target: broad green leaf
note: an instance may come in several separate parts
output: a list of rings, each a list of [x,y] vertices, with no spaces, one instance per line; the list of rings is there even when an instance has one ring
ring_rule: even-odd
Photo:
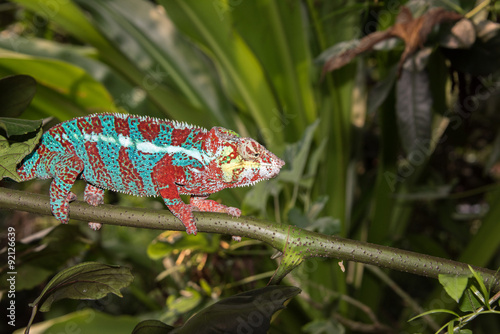
[[[310,53],[309,42],[304,28],[303,4],[298,1],[293,2],[259,0],[253,1],[229,2],[230,14],[236,29],[248,45],[262,66],[271,83],[278,97],[281,106],[285,129],[289,133],[302,133],[306,125],[313,122],[317,118],[316,109],[311,81],[312,61]]]
[[[136,326],[132,332],[132,334],[161,334],[170,333],[172,329],[174,329],[175,328],[168,325],[167,325],[160,321],[156,320],[146,320],[141,322]]]
[[[203,236],[199,237],[176,231],[166,231],[159,235],[154,241],[149,244],[147,249],[148,255],[151,259],[158,259],[170,255],[173,251],[185,249],[189,249],[195,251],[197,250],[210,253],[216,251],[218,248],[218,244],[219,236]]]
[[[8,118],[0,117],[0,128],[5,130],[7,137],[23,135],[40,130],[42,124],[42,120],[27,120],[15,118]]]
[[[90,113],[101,112],[117,112],[110,95],[102,85],[91,77],[82,69],[67,63],[55,60],[35,57],[23,55],[6,51],[0,57],[0,75],[7,75],[15,73],[24,73],[29,67],[29,73],[38,81],[38,90],[36,95],[27,111],[31,111],[35,110],[45,116],[54,116],[61,120],[66,120],[78,116],[83,116]],[[37,118],[41,118],[38,113]]]
[[[242,208],[245,214],[250,212],[259,211],[262,218],[267,216],[268,201],[270,196],[279,193],[283,186],[276,178],[264,182],[260,182],[254,185],[249,189],[244,198]]]
[[[319,124],[319,119],[312,124],[308,126],[304,132],[300,141],[296,143],[287,146],[285,152],[285,160],[286,162],[285,169],[281,171],[278,177],[279,180],[296,184],[300,182],[306,166],[308,162],[308,158],[315,130]]]
[[[266,142],[267,148],[278,154],[282,151],[284,143],[280,113],[270,117],[280,109],[261,65],[253,52],[233,27],[233,23],[228,11],[219,11],[216,4],[208,1],[192,1],[176,0],[174,1],[159,1],[165,8],[169,16],[180,30],[199,44],[202,49],[213,59],[222,78],[225,90],[232,100],[242,109],[248,111],[258,126]]]
[[[0,115],[7,117],[17,117],[28,107],[36,93],[36,81],[31,76],[25,75],[15,75],[0,79],[0,101],[2,101],[2,105],[0,107]],[[10,136],[10,135],[7,131],[7,135]]]
[[[440,274],[438,278],[440,283],[444,288],[448,295],[452,298],[458,303],[463,294],[464,291],[467,286],[468,282],[468,276],[458,276],[454,275]]]
[[[134,65],[130,64],[126,57],[113,46],[91,23],[85,14],[77,7],[73,1],[67,1],[55,2],[52,0],[16,0],[15,2],[19,3],[36,13],[41,17],[52,23],[52,22],[78,39],[83,42],[94,46],[99,52],[99,56],[115,69],[123,73],[137,83],[144,79],[143,73],[137,70]]]
[[[71,1],[59,1],[55,2],[51,0],[16,0],[14,1],[37,13],[44,19],[54,22],[68,32],[80,40],[98,47],[99,49],[108,51],[108,57],[113,57],[115,54],[107,41],[88,20],[83,12]]]
[[[126,58],[125,54],[121,52],[100,33],[88,20],[84,13],[71,1],[65,1],[62,3],[55,3],[51,0],[18,0],[17,2],[22,4],[42,17],[46,18],[60,27],[81,41],[94,46],[98,51],[99,57],[111,67],[128,79],[137,86],[141,86],[148,77]],[[165,108],[186,112],[187,117],[194,114],[198,111],[176,94],[162,86],[158,86],[157,89],[149,90],[148,93],[157,107],[167,113]],[[57,101],[57,96],[50,96],[49,100],[53,103],[60,105],[64,104],[64,101]],[[77,110],[69,110],[68,113],[75,116],[80,112]],[[133,96],[124,98],[135,98]],[[70,109],[67,105],[65,109]],[[59,119],[69,119],[59,117]],[[183,120],[190,121],[188,118]]]
[[[274,313],[284,308],[287,301],[298,294],[301,290],[295,287],[279,286],[266,286],[268,287],[253,290],[238,294],[220,301],[204,309],[193,316],[181,327],[174,330],[170,333],[182,334],[187,333],[197,333],[202,334],[207,333],[266,333],[269,328],[271,319]]]
[[[483,300],[479,299],[477,295],[473,292],[473,290],[478,291],[473,285],[470,285],[468,289],[464,292],[462,299],[460,301],[459,305],[459,309],[463,312],[474,312],[479,308],[484,305],[484,304]]]
[[[95,262],[85,262],[63,270],[51,279],[40,295],[30,306],[39,306],[40,311],[45,312],[49,310],[52,303],[63,298],[78,299],[99,299],[111,293],[121,297],[120,289],[126,287],[133,281],[133,277],[130,272],[130,268],[108,265]]]
[[[68,44],[63,44],[53,41],[35,38],[26,38],[19,36],[14,36],[4,37],[0,36],[0,47],[9,50],[36,57],[41,57],[50,58],[70,63],[83,69],[96,80],[103,84],[112,96],[115,104],[118,108],[122,108],[133,114],[146,115],[160,117],[164,116],[147,97],[146,93],[108,65],[97,59],[99,53],[95,48],[87,46],[79,46]]]
[[[0,180],[6,177],[18,182],[21,181],[17,173],[17,166],[23,159],[26,156],[33,150],[40,139],[43,131],[40,127],[37,133],[33,133],[32,137],[19,142],[15,142],[1,135],[0,136]]]
[[[410,159],[413,154],[425,155],[425,150],[430,146],[432,111],[432,97],[429,85],[429,77],[425,70],[413,70],[403,69],[400,78],[397,83],[396,90],[397,97],[396,106],[396,112],[399,134],[401,139],[402,145]]]
[[[300,184],[310,190],[317,178],[318,172],[318,166],[320,166],[320,163],[325,161],[325,151],[327,147],[328,138],[323,138],[321,142],[311,153],[308,159],[309,161],[307,167],[307,171],[303,177]]]
[[[166,305],[168,310],[165,313],[162,318],[166,322],[172,322],[176,320],[180,314],[187,314],[194,311],[196,307],[200,305],[202,301],[202,297],[201,293],[197,290],[193,288],[188,288],[185,290],[183,290],[179,296],[171,295],[167,298]]]
[[[228,114],[230,107],[222,93],[218,80],[215,79],[213,66],[181,35],[166,16],[163,9],[146,1],[122,1],[110,0],[101,2],[91,1],[75,1],[92,15],[95,23],[115,48],[128,57],[131,63],[135,64],[144,75],[142,80],[138,83],[147,94],[162,89],[170,92],[171,97],[176,99],[187,105],[192,105],[191,109],[183,108],[172,103],[165,104],[163,108],[175,119],[207,126],[212,123],[208,117],[211,113],[220,125],[227,126],[233,125]]]

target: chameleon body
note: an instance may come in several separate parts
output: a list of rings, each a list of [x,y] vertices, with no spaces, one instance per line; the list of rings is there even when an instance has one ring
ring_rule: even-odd
[[[284,162],[253,139],[241,137],[233,131],[216,126],[209,130],[174,121],[122,114],[96,114],[63,122],[44,133],[38,148],[24,159],[18,171],[23,181],[35,178],[45,179],[52,178],[50,189],[50,204],[53,215],[64,224],[68,222],[69,202],[77,198],[70,190],[76,179],[81,178],[88,182],[83,196],[86,202],[95,206],[103,203],[104,189],[140,196],[161,196],[169,210],[185,225],[187,233],[196,234],[197,230],[192,211],[224,212],[237,217],[242,211],[207,199],[208,195],[226,188],[245,186],[277,176]],[[184,204],[179,194],[191,194],[190,204]],[[98,230],[102,224],[91,222],[88,226]]]

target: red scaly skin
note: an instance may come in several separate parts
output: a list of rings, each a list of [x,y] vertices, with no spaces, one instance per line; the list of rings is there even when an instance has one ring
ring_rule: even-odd
[[[104,202],[104,190],[108,189],[138,196],[161,196],[169,210],[185,225],[187,233],[196,234],[198,229],[192,211],[223,212],[237,217],[241,215],[240,209],[225,206],[207,198],[211,194],[226,188],[246,186],[275,177],[285,163],[251,138],[243,138],[232,131],[218,127],[208,130],[173,121],[121,114],[98,114],[71,120],[58,124],[45,133],[37,150],[25,158],[18,170],[22,180],[53,178],[50,189],[51,209],[55,217],[63,223],[68,223],[69,202],[77,198],[70,190],[77,177],[88,181],[83,200],[96,207]],[[190,204],[183,203],[179,194],[192,194]],[[101,223],[90,222],[92,229],[100,229]]]

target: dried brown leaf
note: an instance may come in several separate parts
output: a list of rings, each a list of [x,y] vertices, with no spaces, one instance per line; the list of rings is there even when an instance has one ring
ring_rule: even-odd
[[[371,34],[360,40],[359,44],[355,47],[330,58],[323,67],[322,72],[322,76],[328,72],[332,71],[341,67],[347,64],[354,58],[358,55],[373,48],[377,43],[384,40],[388,38],[391,31],[387,30],[385,31],[378,31]]]
[[[410,55],[423,46],[434,26],[443,22],[462,19],[462,15],[444,9],[439,7],[431,9],[418,18],[414,18],[411,12],[406,6],[402,6],[400,11],[393,26],[384,31],[375,32],[361,39],[359,44],[355,47],[337,55],[333,56],[327,61],[323,67],[322,75],[328,72],[341,67],[348,63],[355,57],[360,54],[373,48],[374,45],[388,38],[397,37],[403,40],[405,44],[405,49],[401,56],[398,68],[398,73],[400,72],[402,65]]]

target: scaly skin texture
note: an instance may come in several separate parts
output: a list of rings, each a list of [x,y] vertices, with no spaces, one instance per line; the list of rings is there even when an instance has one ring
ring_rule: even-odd
[[[245,186],[274,177],[278,174],[284,162],[251,138],[242,138],[233,131],[218,127],[208,130],[173,121],[122,114],[96,114],[90,116],[77,118],[58,124],[45,133],[37,150],[25,158],[18,171],[23,181],[35,178],[44,179],[53,178],[50,188],[50,202],[53,215],[64,224],[68,222],[69,202],[77,198],[70,190],[76,179],[80,177],[88,182],[84,194],[84,200],[91,205],[96,206],[103,203],[104,189],[140,196],[161,196],[169,210],[185,224],[187,233],[196,234],[197,230],[192,211],[224,212],[234,216],[240,216],[241,210],[206,199],[208,195],[226,188]],[[192,194],[190,204],[185,204],[178,194]],[[101,223],[90,222],[89,226],[94,229],[100,229]]]

